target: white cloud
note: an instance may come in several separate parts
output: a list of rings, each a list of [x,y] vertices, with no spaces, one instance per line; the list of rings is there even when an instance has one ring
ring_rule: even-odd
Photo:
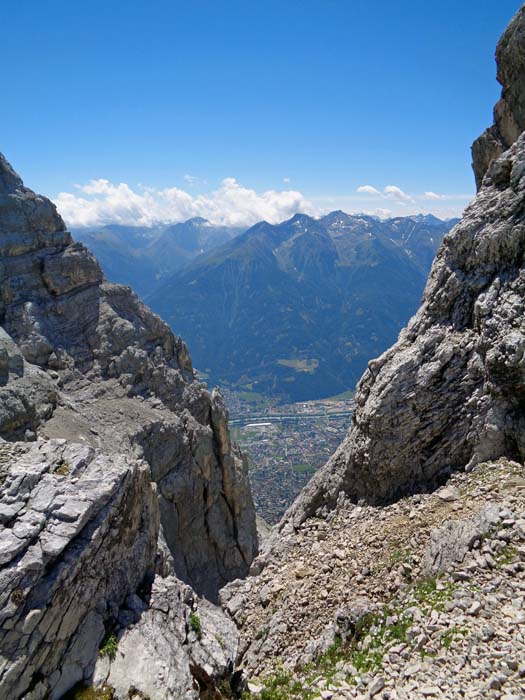
[[[292,180],[288,177],[284,177],[283,180],[284,183],[289,184],[291,181]]]
[[[396,185],[387,185],[382,191],[370,185],[364,185],[358,187],[356,191],[361,194],[366,194],[387,199],[394,199],[398,201],[398,203],[413,203],[415,202],[414,198],[406,193]]]
[[[176,187],[159,189],[143,186],[132,189],[126,182],[116,185],[105,179],[92,180],[83,185],[75,185],[76,193],[61,192],[54,201],[69,226],[91,226],[115,223],[130,225],[153,225],[159,223],[173,223],[197,216],[201,216],[216,224],[233,225],[251,225],[261,220],[276,223],[291,217],[298,212],[316,214],[313,206],[300,192],[292,190],[271,190],[260,192],[244,187],[231,177],[223,180],[219,188],[209,193],[196,196]]]
[[[390,198],[397,199],[404,202],[411,203],[415,202],[414,198],[409,195],[402,190],[398,187],[394,185],[389,185],[384,188],[383,193],[385,197]]]
[[[292,189],[258,191],[245,187],[232,177],[224,179],[215,190],[202,192],[205,181],[192,175],[185,175],[189,190],[175,187],[157,189],[143,185],[131,186],[125,183],[115,184],[104,178],[92,180],[82,185],[76,185],[72,192],[61,192],[54,200],[69,226],[93,226],[114,223],[151,226],[160,223],[173,223],[200,216],[217,224],[249,226],[261,220],[276,223],[291,217],[298,212],[319,215],[335,209],[342,209],[350,213],[370,213],[381,217],[410,215],[420,213],[431,213],[442,218],[458,216],[472,198],[471,194],[440,194],[430,191],[415,194],[407,193],[395,185],[388,185],[381,190],[371,185],[361,185],[355,193],[307,198],[300,192]],[[190,191],[189,186],[198,181],[199,191]]]
[[[461,216],[464,209],[473,197],[473,193],[453,194],[438,194],[427,191],[418,193],[406,192],[394,184],[380,189],[369,184],[360,186],[353,193],[332,195],[316,196],[309,198],[320,213],[326,213],[335,209],[341,209],[351,214],[363,213],[378,216],[382,218],[420,214],[432,214],[443,219]]]
[[[358,187],[356,191],[359,193],[362,193],[374,195],[381,195],[380,191],[374,187],[369,185],[365,185]]]

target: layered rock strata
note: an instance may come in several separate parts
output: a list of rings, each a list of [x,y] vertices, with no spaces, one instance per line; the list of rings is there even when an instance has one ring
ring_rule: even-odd
[[[213,597],[222,583],[247,571],[255,546],[254,516],[245,466],[229,440],[226,411],[219,394],[211,394],[195,380],[187,348],[128,288],[105,283],[97,260],[80,244],[74,243],[51,202],[27,189],[3,158],[0,162],[0,211],[2,276],[0,280],[0,324],[11,337],[26,363],[43,369],[55,382],[60,408],[49,422],[51,401],[45,401],[43,434],[88,441],[103,449],[130,449],[149,462],[154,480],[160,485],[162,520],[167,540],[178,567],[176,572],[201,592]],[[42,410],[39,400],[26,428],[32,431]]]
[[[153,579],[159,526],[159,508],[146,463],[118,455],[104,456],[88,446],[54,440],[29,443],[4,443],[0,445],[0,566],[0,698],[60,698],[74,683],[89,679],[93,672],[100,644],[106,635],[106,621],[117,618],[129,595]]]
[[[0,653],[4,661],[0,684],[11,698],[41,699],[43,689],[56,699],[78,681],[84,682],[93,674],[104,627],[122,639],[141,605],[140,619],[155,619],[148,606],[155,600],[163,577],[172,582],[168,589],[175,598],[167,604],[171,612],[163,633],[174,655],[173,673],[197,688],[204,675],[198,663],[185,634],[179,634],[201,595],[215,602],[220,588],[228,581],[246,574],[257,549],[255,518],[244,457],[230,444],[227,413],[219,392],[210,393],[195,378],[187,348],[128,288],[107,283],[95,258],[80,244],[73,242],[52,202],[26,188],[6,160],[0,155],[0,438],[11,443],[6,452],[6,470],[18,469],[14,454],[22,449],[35,490],[50,478],[39,455],[51,445],[96,456],[100,489],[112,489],[112,471],[120,464],[121,480],[131,483],[139,477],[123,476],[124,469],[140,475],[141,489],[123,489],[119,497],[138,517],[135,534],[127,535],[130,575],[123,584],[118,577],[103,584],[112,567],[108,561],[119,552],[110,535],[97,539],[92,519],[100,516],[99,526],[113,533],[115,517],[105,505],[105,494],[97,494],[88,518],[78,515],[81,532],[72,527],[73,513],[55,523],[55,507],[36,518],[42,531],[53,530],[68,551],[76,552],[77,542],[85,539],[85,550],[101,548],[89,567],[92,596],[74,610],[62,592],[63,625],[55,651],[41,651],[34,637],[18,628],[9,605],[1,632]],[[91,587],[77,577],[73,555],[65,563],[61,557],[44,561],[46,581],[63,574],[72,590]],[[150,658],[150,674],[134,685],[138,693],[157,687],[150,699],[164,698],[155,657],[162,649],[154,645],[141,651]],[[82,479],[76,477],[58,499],[67,503],[87,502]],[[3,522],[2,543],[18,545],[20,524],[9,518]],[[47,620],[54,605],[53,589],[42,586],[37,608]],[[155,544],[134,553],[132,540],[145,530]],[[33,579],[21,578],[17,598],[31,599]],[[232,666],[232,657],[209,663],[210,677]],[[76,642],[86,614],[90,614],[90,640]],[[16,497],[15,487],[4,481],[0,490],[7,500]],[[9,558],[0,571],[1,577],[18,564]],[[140,595],[143,603],[134,600],[147,573],[150,580]],[[187,587],[193,597],[181,602],[180,591]],[[58,475],[58,484],[68,484],[69,475]],[[55,632],[53,627],[46,637],[48,647]],[[128,690],[119,686],[120,697],[127,697]],[[24,443],[37,441],[31,449]],[[125,608],[131,599],[134,609]]]

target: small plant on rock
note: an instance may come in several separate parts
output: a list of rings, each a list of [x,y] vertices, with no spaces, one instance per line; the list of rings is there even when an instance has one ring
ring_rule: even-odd
[[[443,582],[438,587],[438,582],[436,578],[425,578],[417,582],[414,589],[414,594],[416,599],[420,604],[441,612],[445,609],[445,604],[453,599],[453,592],[457,586],[451,581]]]
[[[411,560],[411,553],[409,549],[398,546],[390,551],[390,565],[394,566],[398,564],[407,563]]]
[[[99,656],[109,658],[111,662],[116,658],[116,654],[118,649],[118,641],[116,637],[113,633],[110,633],[104,640],[99,650]]]
[[[11,597],[11,599],[15,605],[19,606],[23,604],[25,600],[25,596],[23,590],[19,588],[12,590]]]
[[[264,688],[261,692],[260,697],[261,700],[313,700],[316,694],[311,690],[296,676],[286,669],[280,669],[274,674],[264,679]]]
[[[67,476],[69,475],[71,470],[69,465],[66,461],[61,461],[55,470],[54,474],[61,476]]]
[[[189,624],[190,628],[195,634],[199,640],[202,638],[202,628],[200,619],[198,615],[194,612],[192,612],[189,619]]]
[[[510,544],[507,544],[496,557],[496,562],[497,568],[502,568],[502,567],[511,563],[517,558],[518,554],[517,548]]]
[[[446,649],[450,648],[453,642],[460,637],[465,635],[465,630],[461,627],[455,625],[447,630],[441,637],[440,640],[441,646]]]

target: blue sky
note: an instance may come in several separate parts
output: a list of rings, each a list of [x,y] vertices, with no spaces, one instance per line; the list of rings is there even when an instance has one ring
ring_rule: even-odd
[[[158,1],[144,2],[29,0],[24,3],[2,3],[3,103],[0,148],[32,188],[54,198],[70,223],[85,223],[172,218],[201,213],[229,222],[285,216],[296,207],[316,212],[332,208],[401,211],[426,210],[451,214],[461,210],[474,190],[469,148],[473,139],[492,121],[492,107],[500,92],[495,79],[494,51],[497,39],[520,4],[519,0],[441,0],[438,4],[411,0],[344,0]],[[448,197],[439,199],[424,197],[425,191]]]

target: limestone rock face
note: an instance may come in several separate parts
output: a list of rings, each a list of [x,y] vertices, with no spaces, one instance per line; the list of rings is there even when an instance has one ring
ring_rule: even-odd
[[[426,577],[435,576],[463,562],[467,554],[476,542],[480,542],[485,535],[496,529],[499,519],[497,507],[492,504],[487,506],[474,516],[470,518],[461,520],[449,520],[440,527],[431,531],[429,541],[422,557],[422,572]]]
[[[221,610],[204,600],[198,602],[192,590],[173,577],[155,579],[148,609],[142,612],[138,620],[123,631],[118,642],[118,650],[113,660],[103,657],[98,660],[95,672],[95,681],[97,685],[107,684],[114,689],[118,697],[129,698],[129,688],[135,688],[147,697],[163,700],[182,697],[186,700],[198,700],[200,691],[213,688],[218,679],[229,679],[237,656],[239,635],[235,625]]]
[[[426,490],[439,484],[453,471],[469,468],[478,462],[503,456],[522,459],[525,453],[525,269],[523,259],[525,244],[525,135],[520,135],[515,143],[490,164],[478,195],[465,212],[464,217],[445,238],[432,267],[420,309],[400,335],[397,344],[370,364],[359,384],[356,396],[356,408],[348,436],[326,466],[315,476],[289,511],[283,522],[296,524],[324,507],[333,507],[341,491],[351,499],[379,503],[389,501],[414,490]],[[518,12],[498,47],[499,73],[506,81],[504,95],[518,116],[525,94],[521,45],[525,24],[525,10]],[[512,82],[519,71],[520,83]]]
[[[44,420],[52,415],[53,409],[57,406],[58,396],[57,387],[51,378],[39,368],[26,362],[18,348],[9,336],[0,327],[0,438],[29,439],[34,439],[38,425]]]
[[[3,443],[0,447],[0,651],[0,697],[58,698],[75,683],[91,676],[100,643],[106,634],[105,623],[116,618],[128,595],[154,574],[159,521],[158,501],[145,463],[118,455],[106,456],[87,446],[69,444],[64,441],[40,441],[33,443]]]
[[[496,55],[498,66],[498,79],[503,88],[501,100],[496,104],[494,111],[494,125],[488,128],[474,143],[472,147],[473,166],[478,190],[480,189],[484,177],[492,161],[498,157],[514,143],[525,128],[525,91],[523,85],[523,77],[525,70],[525,10],[523,6],[517,13],[506,30],[497,46]]]
[[[96,259],[80,244],[73,242],[52,202],[28,190],[4,158],[0,156],[0,456],[0,522],[5,527],[0,538],[0,575],[4,599],[0,601],[0,696],[20,700],[58,699],[78,682],[92,682],[101,641],[111,629],[126,652],[126,665],[120,677],[118,658],[111,670],[119,699],[128,698],[132,686],[154,700],[164,700],[168,686],[182,697],[193,697],[200,683],[212,683],[232,672],[237,634],[222,612],[198,595],[216,602],[219,589],[228,581],[245,575],[257,550],[255,516],[245,460],[230,442],[227,411],[218,390],[211,393],[196,380],[187,348],[127,287],[107,284]],[[224,628],[231,639],[220,651],[213,636],[191,641],[187,628],[190,611],[197,606],[208,619],[207,630]],[[125,677],[143,662],[150,671],[126,686]],[[171,657],[166,688],[162,681],[165,654]]]
[[[2,156],[0,164],[0,325],[10,336],[25,367],[39,373],[50,397],[36,397],[30,407],[20,397],[20,380],[9,387],[11,403],[16,403],[15,394],[24,406],[10,409],[3,434],[0,415],[0,436],[21,438],[25,430],[34,431],[40,421],[43,436],[89,441],[103,451],[130,450],[149,461],[153,479],[159,483],[162,524],[175,566],[174,572],[204,594],[214,599],[221,584],[246,573],[257,547],[255,518],[245,464],[229,441],[226,410],[219,393],[211,394],[195,380],[187,346],[125,286],[106,284],[97,261],[82,244],[74,243],[51,202],[29,191]],[[50,418],[56,403],[60,408]],[[53,391],[62,398],[53,399]]]

